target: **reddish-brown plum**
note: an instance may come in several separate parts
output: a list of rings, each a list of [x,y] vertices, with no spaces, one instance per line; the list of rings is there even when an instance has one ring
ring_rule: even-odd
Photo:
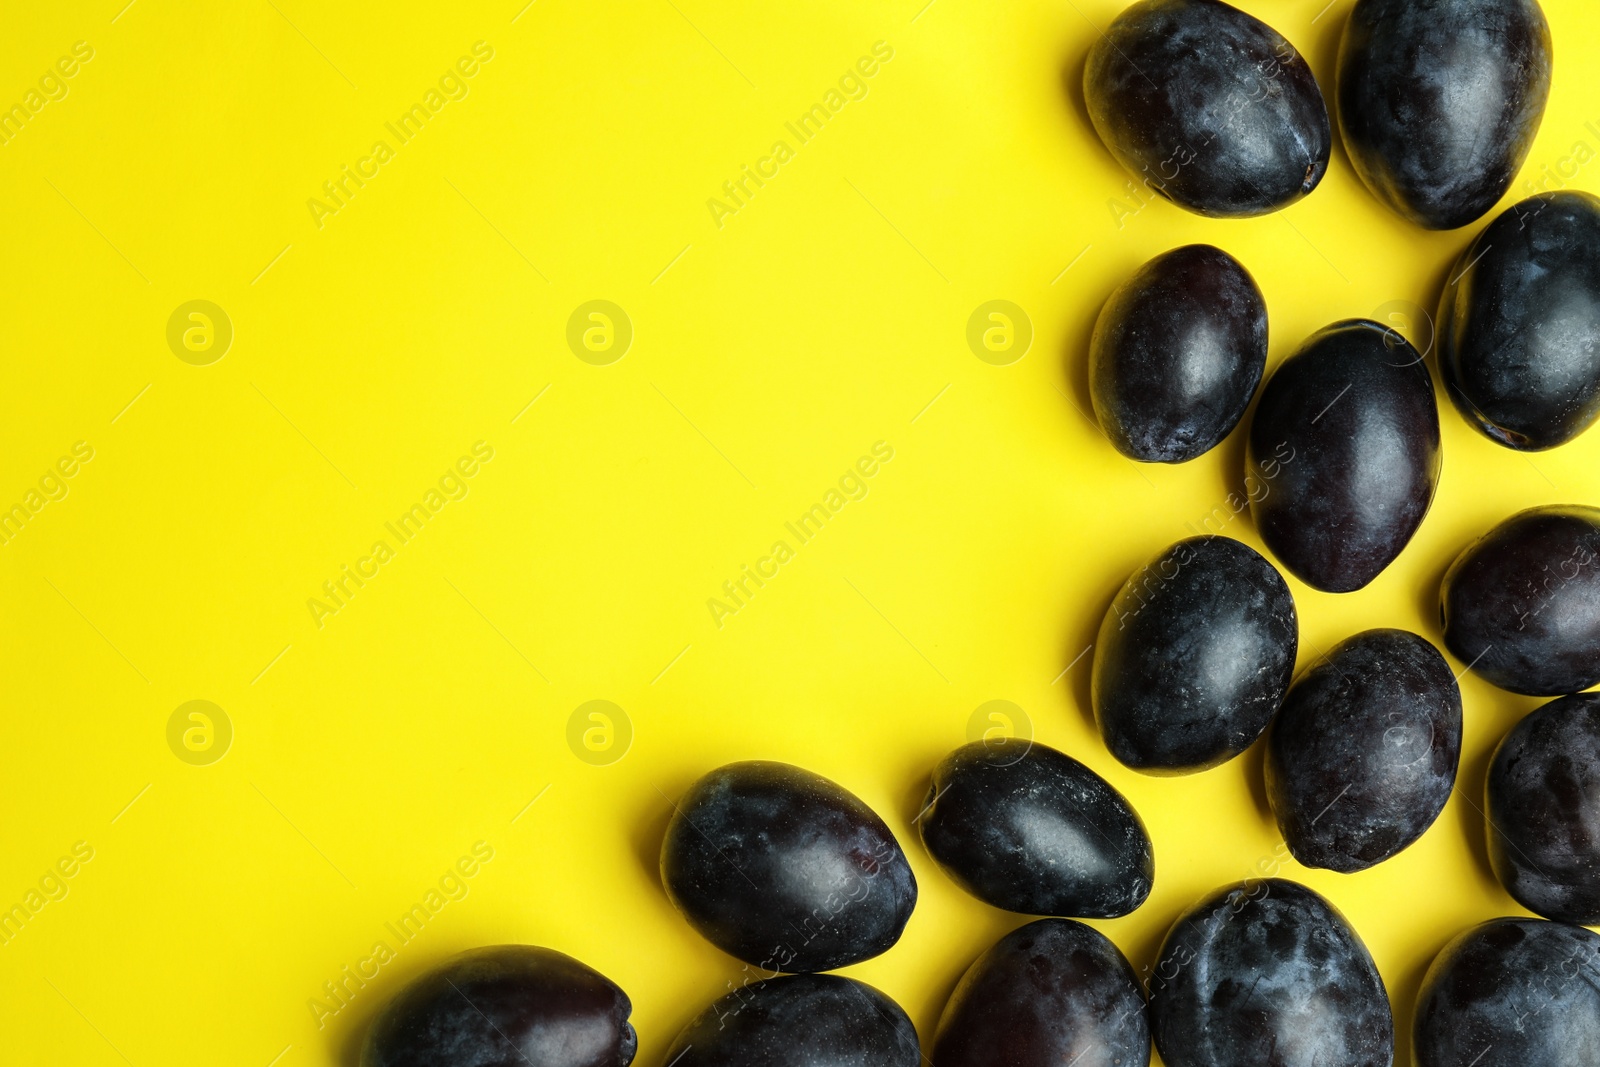
[[[1446,573],[1441,588],[1441,613],[1446,647],[1474,672],[1503,689],[1527,695],[1557,696],[1579,691],[1600,683],[1600,508],[1574,505],[1554,505],[1529,509],[1512,516],[1465,549]]]
[[[1265,775],[1269,801],[1291,853],[1301,864],[1348,873],[1363,870],[1391,857],[1417,840],[1435,821],[1451,795],[1458,769],[1462,730],[1462,707],[1458,686],[1444,657],[1426,639],[1404,630],[1376,628],[1339,643],[1296,681],[1274,720],[1268,742]]]
[[[707,1007],[679,1033],[661,1061],[674,1067],[918,1067],[921,1058],[916,1030],[901,1006],[871,985],[842,976],[803,974],[776,977],[740,985]]]
[[[1151,1052],[1144,996],[1132,967],[1113,943],[1088,925],[1065,919],[1041,919],[1010,932],[976,960],[960,980],[941,1014],[930,1061],[941,1067],[1146,1067]]]
[[[574,958],[549,949],[524,945],[500,945],[467,951],[411,982],[381,1011],[369,1030],[361,1060],[362,1067],[501,1067],[508,1064],[537,1064],[541,1067],[628,1067],[634,1057],[638,1038],[629,1022],[630,1000],[614,983]]]
[[[1101,311],[1092,337],[1089,361],[1092,404],[1100,426],[1114,447],[1129,458],[1149,462],[1181,463],[1205,453],[1226,437],[1243,415],[1263,374],[1267,349],[1267,314],[1262,294],[1246,269],[1230,254],[1210,245],[1189,245],[1168,251],[1146,263],[1114,292]]]
[[[830,780],[789,764],[750,760],[721,767],[699,779],[677,804],[661,846],[660,869],[668,897],[696,930],[724,951],[760,968],[778,972],[828,971],[878,955],[896,943],[918,899],[915,877],[896,839],[882,819],[857,797]]]
[[[1312,587],[1329,592],[1349,592],[1366,586],[1403,551],[1431,506],[1441,470],[1440,426],[1430,377],[1417,350],[1395,331],[1368,320],[1346,320],[1323,328],[1278,367],[1265,386],[1249,431],[1247,471],[1272,471],[1252,494],[1252,508],[1262,539],[1284,566]]]
[[[1495,873],[1512,897],[1531,911],[1551,919],[1587,925],[1600,925],[1600,693],[1583,693],[1560,698],[1528,714],[1508,733],[1494,754],[1486,784],[1486,807],[1489,856]]]
[[[1280,209],[1312,192],[1327,170],[1332,132],[1324,98],[1306,61],[1288,41],[1264,22],[1220,0],[1140,0],[1121,12],[1091,46],[1084,72],[1084,95],[1091,123],[1112,154],[1144,188],[1198,214],[1216,217],[1251,217]]]

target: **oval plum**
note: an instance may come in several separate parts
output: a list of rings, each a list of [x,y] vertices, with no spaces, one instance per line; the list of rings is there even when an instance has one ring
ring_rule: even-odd
[[[1150,1039],[1143,992],[1131,965],[1111,941],[1089,926],[1066,919],[1040,919],[1012,931],[979,957],[962,977],[941,1014],[930,1060],[943,1067],[1146,1067],[1150,1057]]]
[[[1114,600],[1096,638],[1090,693],[1099,729],[1111,753],[1126,766],[1150,774],[1190,773],[1219,765],[1246,750],[1266,728],[1290,684],[1297,652],[1298,628],[1295,605],[1287,584],[1271,563],[1245,544],[1222,536],[1203,536],[1179,541],[1133,574]]]
[[[661,874],[667,894],[686,919],[713,944],[746,962],[776,972],[827,971],[876,956],[896,943],[914,907],[918,893],[914,875],[892,831],[866,804],[834,782],[800,768],[778,762],[750,761],[726,765],[705,775],[686,792],[668,825],[661,851]]]
[[[628,1019],[632,1006],[626,994],[607,978],[570,956],[549,949],[523,945],[500,945],[466,951],[410,983],[381,1010],[368,1032],[361,1060],[362,1067],[493,1067],[513,1063],[535,1063],[545,1067],[628,1067],[635,1055],[638,1039]]]
[[[929,853],[947,874],[971,894],[995,907],[1028,914],[1105,918],[1124,916],[1143,904],[1153,885],[1154,861],[1151,842],[1142,821],[1123,795],[1087,766],[1048,746],[1016,738],[972,742],[951,753],[937,766],[918,828]]]
[[[1453,404],[1472,426],[1497,443],[1523,451],[1546,450],[1573,440],[1600,418],[1600,197],[1573,190],[1535,195],[1509,208],[1479,234],[1453,266],[1439,308],[1439,369]]]
[[[1551,919],[1586,925],[1600,925],[1600,692],[1562,697],[1535,710],[1514,726],[1497,748],[1487,778],[1486,807],[1489,856],[1496,875],[1512,897],[1529,910]]]
[[[1461,748],[1462,708],[1458,686],[1443,656],[1424,638],[1403,630],[1380,629],[1363,632],[1339,644],[1292,686],[1269,733],[1265,772],[1269,800],[1291,853],[1303,865],[1350,873],[1387,860],[1417,840],[1436,820],[1454,789]]]
[[[1427,970],[1418,997],[1414,1028],[1414,1046],[1418,1067],[1594,1067],[1600,1044],[1600,937],[1578,926],[1523,918],[1499,918],[1482,924],[1449,941]]]
[[[1506,193],[1530,150],[1542,118],[1550,89],[1552,54],[1549,28],[1537,0],[1358,0],[1344,29],[1338,61],[1338,115],[1344,142],[1359,177],[1375,196],[1404,218],[1429,229],[1455,229],[1480,218]]]
[[[1440,426],[1430,378],[1419,353],[1396,332],[1369,320],[1345,320],[1322,329],[1276,369],[1264,389],[1249,430],[1247,469],[1267,474],[1250,501],[1263,541],[1291,572],[1320,591],[1347,592],[1364,587],[1401,553],[1426,515],[1437,487],[1441,468]]]
[[[1247,1064],[1275,1067],[1392,1067],[1394,1044],[1393,1020],[1384,984],[1364,944],[1342,915],[1319,894],[1290,880],[1273,879],[1220,889],[1177,920],[1165,939],[1151,984],[1149,1006],[1152,1037],[1166,1067],[1240,1067]]]
[[[1464,550],[1447,571],[1441,588],[1441,613],[1446,647],[1473,671],[1502,689],[1526,695],[1555,696],[1581,691],[1600,682],[1600,509],[1573,504],[1532,508],[1510,517]]]
[[[679,1033],[661,1062],[679,1067],[918,1067],[920,1060],[918,1039],[911,1020],[897,1003],[874,987],[844,976],[801,974],[766,979],[741,986],[711,1004]]]
[[[1139,0],[1120,13],[1090,48],[1084,72],[1085,103],[1093,126],[1114,157],[1146,188],[1193,212],[1212,217],[1247,217],[1278,210],[1312,192],[1327,170],[1332,132],[1324,98],[1305,59],[1273,28],[1221,0]]]
[[[1248,271],[1229,254],[1208,244],[1175,248],[1147,262],[1111,295],[1098,317],[1091,343],[1089,360],[1092,404],[1099,424],[1117,451],[1139,461],[1177,463],[1195,458],[1218,444],[1239,423],[1262,377],[1267,351],[1267,316],[1263,297]]]

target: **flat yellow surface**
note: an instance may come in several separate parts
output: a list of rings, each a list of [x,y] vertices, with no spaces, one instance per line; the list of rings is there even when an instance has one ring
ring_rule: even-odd
[[[954,980],[986,945],[1024,920],[969,899],[931,866],[910,824],[931,768],[993,699],[1023,708],[1035,737],[1087,761],[1132,798],[1157,845],[1157,886],[1136,915],[1098,924],[1143,968],[1175,915],[1213,887],[1258,872],[1298,878],[1328,894],[1359,928],[1391,989],[1402,1034],[1426,962],[1460,928],[1517,909],[1487,871],[1477,799],[1491,745],[1535,702],[1465,679],[1466,746],[1459,794],[1419,845],[1355,877],[1306,871],[1285,856],[1261,790],[1259,749],[1209,774],[1161,781],[1122,770],[1103,748],[1087,711],[1089,646],[1111,596],[1135,565],[1196,528],[1242,487],[1242,433],[1186,467],[1142,467],[1116,456],[1086,416],[1085,344],[1099,304],[1138,263],[1180,242],[1217,242],[1252,269],[1270,305],[1273,364],[1316,328],[1342,317],[1384,314],[1422,343],[1446,265],[1476,232],[1421,233],[1364,192],[1342,153],[1308,201],[1257,221],[1210,221],[1135,198],[1088,126],[1077,86],[1086,49],[1121,0],[748,4],[709,0],[508,0],[402,4],[104,2],[18,7],[0,40],[0,103],[25,108],[0,145],[0,189],[9,208],[0,265],[0,505],[25,509],[0,546],[5,759],[0,776],[0,905],[25,909],[0,942],[0,1063],[348,1065],[371,1013],[413,974],[470,945],[525,940],[577,954],[632,994],[643,1067],[741,970],[679,920],[659,888],[655,858],[670,799],[706,769],[736,758],[786,759],[839,780],[884,814],[911,856],[922,898],[900,944],[850,972],[898,998],[928,1038]],[[1365,591],[1334,597],[1295,583],[1305,664],[1343,637],[1370,626],[1406,626],[1438,642],[1436,584],[1463,544],[1523,506],[1600,499],[1600,432],[1531,459],[1493,445],[1444,408],[1445,474],[1433,512],[1405,554]],[[1600,114],[1580,57],[1600,19],[1583,0],[1545,0],[1557,51],[1554,95],[1516,194],[1540,184],[1600,189]],[[1251,3],[1307,54],[1326,88],[1348,2]],[[981,361],[966,341],[975,308],[1010,300],[1032,324],[1026,353]],[[785,527],[819,502],[837,512],[805,543]],[[736,604],[723,591],[750,567],[770,575]],[[1248,514],[1223,531],[1260,546]],[[846,476],[878,448],[871,478]],[[827,122],[790,128],[819,103]]]

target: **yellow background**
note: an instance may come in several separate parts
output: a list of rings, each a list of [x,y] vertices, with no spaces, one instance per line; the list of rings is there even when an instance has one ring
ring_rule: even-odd
[[[1325,891],[1356,925],[1389,984],[1403,1035],[1426,962],[1460,928],[1517,909],[1488,873],[1476,804],[1490,747],[1535,702],[1466,678],[1462,787],[1429,835],[1396,859],[1354,877],[1307,871],[1285,859],[1260,787],[1260,750],[1200,776],[1160,781],[1124,771],[1106,753],[1087,713],[1088,647],[1111,596],[1134,567],[1181,536],[1242,485],[1242,434],[1185,467],[1140,467],[1116,455],[1089,421],[1083,351],[1097,309],[1117,282],[1154,253],[1192,240],[1221,244],[1252,269],[1270,305],[1272,365],[1328,321],[1434,303],[1447,265],[1476,231],[1421,233],[1364,192],[1339,149],[1320,189],[1289,211],[1250,221],[1206,221],[1159,202],[1128,214],[1123,175],[1090,132],[1077,86],[1086,49],[1121,0],[763,4],[670,0],[335,5],[106,0],[14,10],[0,44],[0,104],[20,100],[77,40],[95,54],[0,152],[7,223],[0,263],[0,505],[18,503],[78,440],[95,454],[0,552],[5,759],[0,778],[0,904],[17,903],[80,840],[95,854],[0,952],[0,1062],[23,1064],[349,1064],[370,1014],[412,975],[469,945],[526,940],[577,954],[632,994],[644,1067],[657,1067],[670,1037],[740,972],[674,914],[657,884],[656,851],[671,799],[704,770],[736,758],[786,759],[837,779],[884,814],[912,858],[922,897],[899,945],[850,971],[900,1000],[927,1040],[953,982],[983,947],[1024,920],[969,899],[932,867],[910,827],[933,763],[965,738],[974,708],[1000,698],[1024,708],[1037,738],[1085,760],[1132,798],[1157,845],[1156,890],[1134,916],[1098,924],[1143,968],[1175,914],[1221,883],[1271,869]],[[1474,434],[1441,398],[1446,463],[1433,513],[1403,556],[1366,590],[1335,597],[1296,584],[1304,664],[1358,629],[1405,626],[1438,642],[1437,579],[1462,545],[1517,508],[1600,497],[1600,433],[1530,458]],[[1600,137],[1600,113],[1580,59],[1600,20],[1581,0],[1546,0],[1558,55],[1550,109],[1516,192]],[[895,455],[813,541],[719,629],[706,605],[879,440]],[[495,458],[320,629],[306,605],[479,440]],[[309,1004],[480,840],[495,856],[322,1028]],[[1326,88],[1348,2],[1247,3],[1306,53]],[[982,363],[964,341],[969,314],[990,299],[1014,300],[1032,319],[1032,348],[1011,366]],[[625,308],[635,336],[620,362],[590,366],[566,346],[567,317],[592,298]],[[225,758],[204,767],[180,762],[166,740],[173,709],[196,698],[222,707],[235,733]],[[194,367],[167,347],[168,316],[194,298],[223,307],[235,336],[221,361]],[[566,742],[573,709],[600,698],[625,709],[632,748],[609,766],[582,762]],[[809,144],[784,130],[880,40],[894,55]],[[408,145],[384,131],[480,40],[494,55]],[[382,138],[396,155],[320,229],[306,203]],[[795,156],[720,228],[706,203],[781,138]],[[1600,190],[1600,168],[1568,165],[1556,184]],[[1427,321],[1411,312],[1393,320],[1426,344]],[[1247,515],[1224,531],[1260,546]]]

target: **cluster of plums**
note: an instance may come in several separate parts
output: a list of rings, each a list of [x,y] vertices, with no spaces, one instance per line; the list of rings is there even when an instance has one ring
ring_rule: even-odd
[[[1129,801],[1089,767],[1046,745],[1003,737],[966,744],[936,766],[917,830],[937,867],[978,900],[1039,919],[1010,932],[975,961],[949,997],[931,1044],[933,1067],[1144,1067],[1154,1045],[1169,1067],[1391,1067],[1396,1041],[1386,988],[1361,938],[1330,902],[1301,884],[1276,878],[1223,887],[1176,919],[1144,983],[1113,942],[1078,919],[1124,916],[1145,902],[1155,877],[1153,843]],[[1461,694],[1445,657],[1421,635],[1389,628],[1355,634],[1295,680],[1299,620],[1288,583],[1269,559],[1227,536],[1202,535],[1172,545],[1129,578],[1103,619],[1092,667],[1092,707],[1108,751],[1130,769],[1163,776],[1200,772],[1236,757],[1267,733],[1266,794],[1290,852],[1304,865],[1354,873],[1393,857],[1430,829],[1455,786],[1462,741]],[[1486,785],[1490,865],[1514,899],[1546,919],[1499,918],[1460,934],[1435,958],[1419,992],[1413,1040],[1420,1067],[1593,1067],[1600,1062],[1600,938],[1579,924],[1600,924],[1600,695],[1578,692],[1600,682],[1600,508],[1550,505],[1516,514],[1460,553],[1440,590],[1445,645],[1473,671],[1512,693],[1558,696],[1513,727],[1494,755]],[[749,965],[750,980],[710,1005],[679,1034],[662,1061],[675,1067],[919,1067],[919,1039],[906,1013],[876,988],[826,972],[879,955],[897,942],[917,901],[917,884],[900,844],[880,816],[840,785],[787,763],[740,762],[711,771],[679,800],[659,860],[667,897],[706,940]],[[1138,0],[1092,46],[1084,74],[1088,113],[1110,152],[1154,192],[1200,214],[1232,218],[1275,210],[1311,192],[1328,168],[1332,124],[1306,61],[1272,28],[1219,0]],[[1246,494],[1263,542],[1285,568],[1319,591],[1363,588],[1401,553],[1427,514],[1441,473],[1440,422],[1424,354],[1384,325],[1352,319],[1318,331],[1267,380],[1248,431]],[[1539,126],[1550,82],[1550,33],[1536,0],[1357,0],[1338,61],[1338,121],[1360,180],[1401,216],[1432,229],[1458,228],[1483,216],[1509,188]],[[1525,199],[1488,226],[1460,257],[1441,298],[1438,368],[1455,405],[1481,433],[1513,449],[1547,449],[1573,439],[1600,415],[1600,198],[1564,191]],[[1150,260],[1106,302],[1090,346],[1095,415],[1115,449],[1142,462],[1183,462],[1214,448],[1243,418],[1264,376],[1267,308],[1249,272],[1224,250],[1197,244]],[[468,952],[407,986],[371,1027],[363,1067],[627,1067],[637,1050],[627,995],[600,973],[548,948],[501,946]]]

